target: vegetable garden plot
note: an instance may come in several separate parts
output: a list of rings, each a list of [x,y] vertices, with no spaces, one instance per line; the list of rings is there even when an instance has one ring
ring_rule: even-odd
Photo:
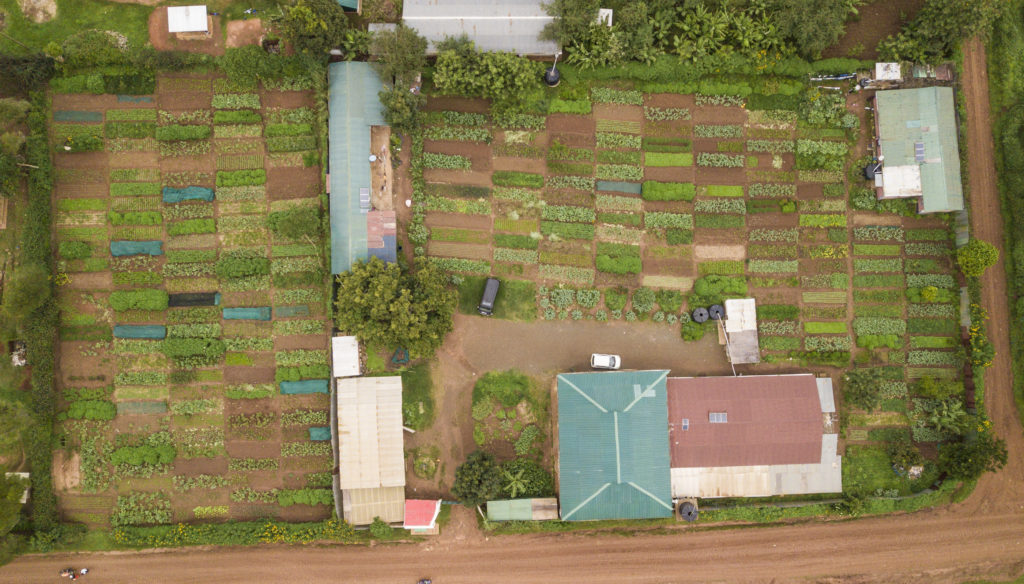
[[[66,338],[90,338],[103,343],[92,349],[84,343],[63,343],[63,362],[95,369],[82,374],[105,375],[112,385],[102,399],[106,404],[98,431],[79,437],[77,428],[68,429],[82,445],[83,474],[91,492],[112,492],[118,485],[112,474],[114,446],[109,417],[145,414],[150,421],[171,421],[172,432],[119,438],[134,447],[172,448],[170,460],[219,458],[242,434],[223,432],[232,411],[223,400],[262,400],[261,410],[277,412],[290,397],[278,393],[277,382],[327,377],[321,360],[275,363],[273,335],[277,332],[319,349],[310,339],[328,329],[323,310],[323,274],[315,260],[321,234],[297,242],[272,233],[265,225],[268,214],[289,209],[272,206],[266,197],[267,149],[289,151],[301,145],[317,163],[320,154],[307,144],[312,128],[297,115],[292,121],[284,108],[255,115],[256,95],[226,94],[216,99],[217,111],[210,110],[209,78],[198,80],[208,88],[204,95],[195,90],[157,96],[161,109],[109,111],[103,127],[110,156],[94,167],[64,174],[76,181],[88,175],[97,186],[86,196],[63,190],[56,193],[57,212],[84,218],[58,230],[59,261],[84,295],[113,321],[104,323],[91,313],[62,312],[61,335]],[[190,465],[163,464],[145,468],[119,467],[119,476],[156,473],[137,487],[145,492],[171,483],[171,472]],[[261,433],[265,422],[235,420],[252,429],[244,438],[266,446],[276,466],[282,452],[276,415],[268,433]],[[159,146],[165,157],[117,157],[130,143],[142,146],[151,139],[151,152]],[[220,291],[229,295],[228,315],[257,316],[266,322],[227,320],[220,306]],[[329,457],[318,451],[302,451],[303,466],[324,465]],[[193,156],[212,151],[214,128],[241,137],[218,140],[217,156]],[[113,356],[102,369],[89,351],[110,352]],[[184,492],[169,488],[163,489],[173,506],[181,503]],[[227,506],[228,518],[250,518],[242,507]],[[239,246],[246,256],[233,263],[225,261]],[[212,485],[213,496],[228,495],[227,485]],[[298,193],[303,204],[319,205],[318,198]],[[244,475],[258,467],[239,465],[234,472]],[[305,175],[320,176],[316,166],[301,169]],[[196,517],[225,516],[219,508],[214,515],[197,512]],[[89,278],[75,271],[88,271],[104,278]],[[90,450],[93,439],[106,444]],[[180,479],[194,479],[186,469]],[[316,404],[327,412],[326,400]]]

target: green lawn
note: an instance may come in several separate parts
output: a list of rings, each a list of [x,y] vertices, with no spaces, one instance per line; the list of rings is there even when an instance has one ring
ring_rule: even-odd
[[[402,373],[403,391],[403,420],[404,424],[415,430],[421,430],[430,426],[433,420],[434,412],[434,403],[432,395],[432,381],[429,363],[421,363],[410,368]]]
[[[18,5],[17,0],[0,0],[0,9],[7,13],[5,35],[0,37],[0,51],[10,54],[19,55],[27,52],[25,48],[12,41],[10,36],[35,50],[41,50],[51,41],[60,42],[79,31],[88,29],[111,30],[124,34],[128,39],[131,47],[138,48],[148,44],[148,17],[153,8],[139,5],[88,0],[57,0],[57,17],[47,23],[36,24],[25,18]]]
[[[849,445],[842,460],[843,489],[848,492],[859,490],[869,495],[873,495],[877,489],[897,489],[902,496],[929,487],[936,477],[936,471],[933,463],[927,462],[922,477],[914,482],[897,474],[893,469],[885,448],[880,446]]]
[[[494,317],[504,319],[512,320],[533,321],[536,316],[536,286],[534,282],[517,280],[502,280],[498,295],[495,302]],[[477,314],[477,307],[481,298],[486,277],[480,276],[465,276],[463,282],[459,287],[459,311],[464,314]]]

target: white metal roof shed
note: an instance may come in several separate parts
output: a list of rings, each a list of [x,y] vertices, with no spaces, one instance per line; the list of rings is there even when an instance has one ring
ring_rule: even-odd
[[[331,344],[332,348],[332,372],[334,378],[341,378],[357,376],[361,374],[359,359],[359,350],[357,338],[354,336],[340,336],[332,338]]]
[[[193,32],[208,32],[207,5],[194,5],[192,6],[173,6],[167,8],[168,24],[168,32],[172,33]]]
[[[537,38],[545,26],[553,21],[540,0],[404,0],[402,16],[404,23],[426,38],[428,42],[427,54],[433,55],[437,53],[435,44],[449,37],[468,36],[480,51],[509,51],[523,55],[552,56],[559,50],[556,42]]]
[[[340,488],[344,490],[386,487],[400,487],[405,485],[402,416],[402,385],[401,376],[386,376],[382,377],[355,377],[337,380],[338,452]]]

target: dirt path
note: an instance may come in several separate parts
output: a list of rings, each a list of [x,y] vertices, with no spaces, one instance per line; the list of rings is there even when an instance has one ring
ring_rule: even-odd
[[[1019,513],[975,515],[938,511],[919,514],[867,519],[854,522],[828,522],[760,529],[693,531],[675,536],[598,537],[578,535],[491,536],[464,540],[464,544],[448,546],[435,542],[404,546],[346,547],[283,547],[200,549],[183,551],[22,557],[0,570],[0,583],[27,584],[54,582],[58,569],[68,565],[90,567],[90,577],[108,584],[133,584],[153,581],[151,574],[164,584],[210,582],[221,584],[300,582],[308,584],[344,581],[365,584],[411,583],[426,576],[441,584],[515,583],[562,584],[725,582],[955,583],[983,575],[1003,577],[1020,574],[1024,567],[1024,526]]]
[[[1024,436],[1014,403],[1008,329],[1010,321],[1007,296],[1003,223],[997,189],[993,139],[989,109],[988,79],[985,48],[977,39],[965,44],[963,85],[968,119],[968,162],[972,236],[990,242],[1001,249],[999,262],[982,277],[982,304],[989,314],[988,332],[996,354],[992,365],[985,374],[985,406],[997,434],[1006,440],[1010,455],[1006,469],[995,475],[988,475],[980,482],[974,494],[962,507],[969,513],[1015,509],[1019,512],[1024,493]]]

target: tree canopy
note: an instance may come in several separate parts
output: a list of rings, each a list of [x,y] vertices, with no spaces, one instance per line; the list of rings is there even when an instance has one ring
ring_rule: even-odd
[[[342,47],[345,43],[348,20],[341,5],[334,0],[298,0],[297,4],[284,9],[284,13],[278,24],[284,37],[299,52],[322,55],[334,48]]]
[[[888,37],[879,43],[878,50],[880,58],[888,60],[922,62],[933,62],[942,60],[951,56],[955,47],[962,41],[979,34],[986,36],[1007,3],[1002,0],[928,0],[912,21],[897,35]]]
[[[423,70],[426,66],[426,57],[427,41],[413,29],[399,23],[393,31],[384,30],[374,34],[371,45],[372,51],[378,58],[382,66],[382,72],[386,80],[396,79],[396,85],[406,86],[410,84],[412,75]]]
[[[20,501],[24,491],[28,486],[28,482],[18,476],[6,476],[6,468],[0,467],[0,539],[6,536],[17,523],[22,505]]]
[[[871,412],[881,402],[880,390],[884,377],[880,370],[876,368],[863,368],[849,371],[843,377],[844,382],[843,395],[848,403],[854,406]]]
[[[964,275],[971,277],[979,277],[990,267],[997,263],[999,256],[998,248],[991,244],[985,241],[972,238],[967,244],[957,250],[957,261]]]
[[[465,504],[471,506],[479,505],[501,496],[504,488],[504,479],[503,474],[492,455],[478,450],[470,454],[465,462],[456,469],[455,480],[452,489],[452,494]]]
[[[41,306],[50,298],[52,291],[47,270],[43,266],[30,264],[19,266],[15,270],[5,286],[2,306],[4,314],[14,321],[21,322],[33,311]]]
[[[844,32],[846,19],[852,14],[857,14],[856,5],[859,0],[775,0],[772,9],[779,32],[783,37],[791,39],[796,49],[802,56],[813,59],[820,58],[822,51],[836,42]]]
[[[939,455],[939,465],[950,477],[965,480],[975,479],[985,472],[999,470],[1006,464],[1008,457],[1005,441],[993,435],[991,431],[986,429],[960,442],[956,442],[942,445]]]
[[[539,89],[542,77],[541,64],[509,52],[482,52],[477,50],[473,42],[464,37],[456,39],[448,39],[438,45],[439,52],[437,58],[433,80],[436,88],[442,93],[491,99],[498,105],[522,104],[525,96]]]
[[[457,295],[449,286],[447,278],[441,270],[423,258],[417,258],[414,271],[404,271],[396,264],[384,262],[377,258],[373,258],[368,262],[355,263],[350,271],[338,276],[335,317],[338,328],[356,336],[362,341],[377,343],[393,348],[404,347],[415,357],[430,357],[451,330]]]

